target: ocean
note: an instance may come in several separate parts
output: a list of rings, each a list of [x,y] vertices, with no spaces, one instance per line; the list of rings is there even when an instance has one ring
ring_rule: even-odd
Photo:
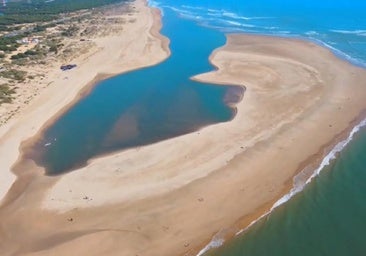
[[[353,136],[339,145],[325,160],[306,186],[294,187],[292,193],[279,200],[272,211],[236,237],[223,245],[221,239],[213,240],[199,255],[220,256],[309,256],[333,256],[338,255],[361,256],[366,255],[366,157],[366,128],[360,128]],[[195,21],[198,25],[226,33],[243,33],[293,37],[312,41],[329,48],[338,56],[358,66],[366,67],[366,2],[354,0],[318,1],[301,1],[279,0],[259,1],[179,0],[163,0],[159,1],[151,1],[150,5],[160,8],[164,12],[171,9],[181,18]]]

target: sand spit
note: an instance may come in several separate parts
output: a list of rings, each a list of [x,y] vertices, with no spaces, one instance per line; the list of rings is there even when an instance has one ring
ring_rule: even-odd
[[[144,255],[152,256],[194,255],[211,240],[214,235],[218,238],[231,236],[270,209],[274,202],[290,190],[293,176],[306,167],[315,169],[328,149],[345,137],[355,123],[360,119],[365,108],[365,91],[366,71],[337,58],[328,50],[314,44],[297,40],[258,36],[230,35],[226,45],[213,53],[210,60],[219,70],[197,76],[193,79],[214,83],[242,85],[246,87],[245,97],[237,106],[237,116],[230,122],[209,126],[200,131],[151,145],[125,151],[91,161],[87,167],[59,177],[47,177],[36,175],[19,191],[14,191],[19,195],[0,208],[0,248],[4,255],[18,254],[27,255]]]

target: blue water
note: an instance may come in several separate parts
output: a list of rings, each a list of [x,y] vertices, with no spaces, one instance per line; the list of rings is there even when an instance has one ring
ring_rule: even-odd
[[[201,25],[213,28],[223,32],[238,32],[284,36],[304,38],[327,44],[344,57],[358,64],[364,65],[366,58],[366,17],[364,14],[366,10],[366,2],[361,0],[311,1],[270,0],[268,1],[237,1],[233,0],[225,1],[216,0],[210,1],[206,0],[198,1],[193,0],[183,1],[163,0],[165,1],[151,1],[151,5],[160,7],[164,10],[172,9],[181,15],[181,17],[194,20]]]
[[[335,160],[309,185],[302,191],[285,204],[277,208],[267,217],[257,223],[244,233],[218,249],[210,251],[207,255],[216,256],[293,256],[316,256],[353,255],[361,256],[366,255],[366,161],[364,155],[366,151],[366,133],[364,128]],[[329,48],[338,56],[347,60],[356,65],[366,67],[366,1],[356,0],[299,1],[283,0],[254,1],[184,0],[162,0],[150,2],[151,5],[159,7],[164,11],[171,10],[179,14],[181,18],[195,21],[200,26],[211,28],[224,33],[241,33],[273,35],[285,37],[294,37],[313,41]]]

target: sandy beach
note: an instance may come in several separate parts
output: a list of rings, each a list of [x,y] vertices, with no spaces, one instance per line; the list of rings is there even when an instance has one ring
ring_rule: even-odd
[[[144,0],[139,0],[130,5],[133,12],[125,12],[122,8],[121,13],[113,13],[114,17],[121,17],[133,21],[122,25],[117,33],[92,39],[93,47],[85,54],[78,54],[72,61],[78,65],[77,69],[63,72],[58,68],[63,62],[46,66],[42,72],[46,75],[44,79],[28,82],[12,104],[8,104],[0,107],[1,112],[1,118],[0,137],[1,170],[0,175],[0,200],[4,196],[15,179],[14,175],[10,172],[10,168],[15,162],[19,154],[19,146],[21,142],[31,137],[52,117],[71,104],[88,91],[98,80],[124,72],[155,64],[163,60],[170,54],[168,46],[169,40],[158,33],[161,27],[160,15],[158,10],[148,8]],[[5,122],[3,118],[13,117]]]
[[[291,189],[293,177],[305,168],[315,169],[327,151],[340,140],[345,137],[355,124],[364,117],[366,71],[337,58],[328,50],[312,43],[291,39],[246,35],[229,35],[225,46],[214,51],[210,58],[217,71],[199,75],[192,79],[213,83],[245,86],[246,90],[242,101],[236,105],[237,115],[232,121],[206,127],[196,132],[150,145],[120,152],[116,154],[94,159],[85,167],[58,177],[49,177],[42,175],[42,170],[31,163],[19,176],[0,208],[0,250],[5,255],[128,255],[151,256],[194,255],[214,237],[228,238],[270,209],[274,202]],[[154,33],[148,33],[153,21],[151,12],[138,0],[136,4],[141,10],[142,24],[139,28],[145,33],[137,33],[131,28],[131,35],[142,36],[141,44],[133,43],[133,50],[120,49],[119,42],[109,45],[110,39],[106,39],[105,44],[122,52],[136,54],[121,67],[120,60],[113,51],[101,51],[90,57],[80,69],[69,75],[69,85],[60,80],[50,87],[20,116],[1,128],[0,155],[7,157],[1,163],[1,195],[5,194],[16,177],[9,171],[19,155],[19,146],[22,141],[34,135],[45,122],[73,100],[80,90],[99,73],[113,74],[159,62],[168,55],[167,40],[156,36],[159,27],[158,16],[154,15],[157,26]],[[98,72],[90,75],[90,69],[109,59],[110,65],[105,64]],[[147,38],[154,38],[153,47],[146,47]],[[151,58],[146,59],[145,49],[151,50]],[[55,85],[60,82],[64,87]]]

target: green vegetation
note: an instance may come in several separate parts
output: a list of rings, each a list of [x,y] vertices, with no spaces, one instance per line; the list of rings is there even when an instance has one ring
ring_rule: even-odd
[[[45,32],[47,28],[58,27],[61,31],[60,37],[73,37],[79,33],[79,28],[75,23],[80,23],[84,17],[88,16],[90,12],[77,13],[76,17],[67,14],[80,10],[85,10],[112,4],[126,2],[130,0],[58,0],[51,1],[41,0],[17,0],[8,2],[6,6],[0,6],[0,61],[7,61],[6,57],[10,56],[12,64],[19,65],[25,65],[31,61],[40,61],[41,58],[47,56],[48,53],[57,54],[63,50],[61,42],[54,42],[52,38],[48,36]],[[27,37],[34,38],[34,37],[41,38],[42,44],[42,48],[34,49],[19,53],[14,54],[22,44],[21,40]]]
[[[115,3],[125,2],[128,0],[60,0],[56,0],[51,2],[47,2],[44,0],[34,0],[30,2],[25,0],[14,2],[9,2],[6,7],[1,7],[0,12],[4,14],[0,18],[0,31],[2,26],[17,24],[40,22],[52,21],[58,18],[60,13],[67,13],[71,12],[85,9],[89,9]]]
[[[28,57],[23,53],[19,53],[10,57],[12,58],[10,59],[14,60],[23,58]]]
[[[71,37],[75,35],[78,30],[79,30],[77,26],[73,25],[70,26],[65,30],[61,33],[62,36]]]
[[[12,56],[11,55],[11,60],[16,60],[34,57],[37,57],[43,55],[43,51],[41,49],[37,48],[34,50],[28,50],[23,53],[19,53]]]
[[[0,31],[9,32],[16,31],[21,29],[21,26],[10,26],[0,25]]]
[[[56,54],[58,53],[58,49],[57,45],[51,45],[49,49],[49,52],[52,52]]]
[[[16,93],[15,92],[15,88],[11,88],[8,84],[0,84],[0,106],[3,103],[11,103],[12,99],[12,94]]]
[[[9,69],[11,70],[7,70],[0,72],[0,76],[11,80],[15,80],[20,82],[25,80],[27,75],[27,72],[14,69]]]
[[[0,50],[6,52],[11,52],[16,50],[19,46],[19,45],[16,41],[22,38],[20,37],[22,36],[6,37],[2,36],[4,37],[0,37]]]

